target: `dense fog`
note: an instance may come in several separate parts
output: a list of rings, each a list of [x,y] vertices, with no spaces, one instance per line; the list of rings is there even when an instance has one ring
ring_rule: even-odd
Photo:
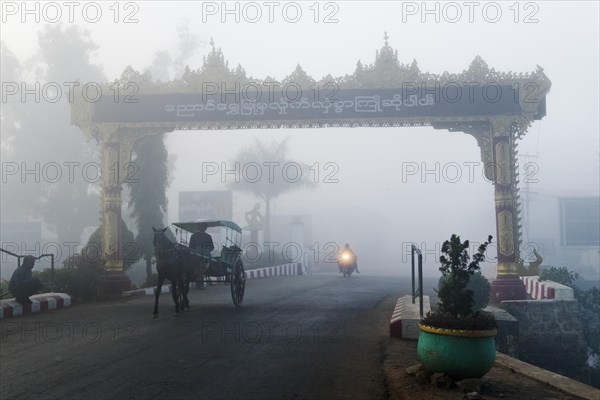
[[[299,66],[315,80],[354,74],[358,62],[369,66],[386,43],[396,51],[400,64],[416,62],[421,72],[439,73],[465,71],[478,55],[495,71],[531,73],[540,65],[553,84],[547,99],[547,116],[533,123],[518,146],[522,210],[525,243],[535,243],[547,263],[580,270],[588,279],[599,278],[598,246],[570,248],[561,244],[560,198],[599,197],[599,107],[598,4],[594,2],[561,2],[497,3],[499,10],[484,5],[472,8],[462,3],[428,3],[429,13],[420,2],[357,1],[320,3],[295,3],[302,14],[296,17],[285,1],[271,11],[265,3],[228,3],[229,14],[220,2],[162,2],[119,3],[119,13],[102,2],[102,17],[92,24],[75,8],[71,23],[64,5],[59,22],[52,22],[55,10],[40,8],[39,22],[31,15],[22,15],[19,2],[2,11],[2,222],[42,221],[40,249],[48,248],[47,243],[85,243],[98,224],[100,185],[80,177],[84,163],[99,160],[98,143],[87,139],[71,123],[65,82],[104,82],[117,80],[128,66],[157,80],[167,81],[181,78],[186,65],[198,70],[215,45],[233,70],[239,63],[249,78],[283,80]],[[178,201],[180,191],[226,190],[233,177],[222,169],[233,167],[237,153],[259,141],[266,144],[287,140],[287,159],[312,167],[306,172],[314,187],[285,193],[271,201],[272,216],[307,215],[311,222],[311,254],[321,271],[335,272],[334,264],[322,262],[328,253],[328,243],[350,244],[358,254],[362,274],[409,275],[411,243],[416,243],[425,254],[425,275],[436,276],[440,244],[454,232],[474,242],[482,242],[490,235],[496,236],[493,184],[484,177],[479,145],[471,135],[428,127],[264,129],[171,132],[165,136],[170,179],[164,225],[179,220]],[[56,103],[9,92],[26,81],[30,89],[54,81],[66,91]],[[261,200],[247,193],[233,191],[233,220],[245,226],[245,213]],[[32,174],[23,177],[19,168],[37,163],[62,165],[62,177],[55,182],[42,173],[38,183]],[[135,232],[128,206],[128,188],[124,188],[123,213],[129,228]],[[2,247],[15,242],[7,225],[2,226]],[[483,273],[495,277],[495,247]],[[2,278],[7,279],[15,264],[3,257]],[[69,182],[64,162],[74,163],[74,182]],[[521,252],[526,262],[534,259],[529,247]],[[32,249],[17,246],[12,250],[22,254]],[[286,173],[278,166],[273,173]],[[70,245],[79,252],[81,245]]]

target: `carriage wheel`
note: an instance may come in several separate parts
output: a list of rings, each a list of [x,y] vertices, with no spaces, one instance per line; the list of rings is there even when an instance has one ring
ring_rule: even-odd
[[[245,284],[246,278],[245,273],[242,262],[238,259],[232,269],[231,276],[231,281],[230,286],[233,303],[234,303],[236,307],[240,306],[243,300],[245,288]]]

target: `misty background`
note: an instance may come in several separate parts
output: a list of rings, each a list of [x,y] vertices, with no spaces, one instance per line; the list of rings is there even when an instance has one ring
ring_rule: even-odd
[[[93,24],[76,17],[74,23],[22,22],[14,16],[2,24],[2,82],[105,82],[120,78],[127,65],[162,82],[180,77],[186,65],[195,70],[202,66],[203,58],[212,50],[211,37],[232,68],[240,64],[248,77],[284,79],[299,65],[316,81],[328,75],[336,77],[354,73],[358,60],[365,65],[372,64],[387,32],[389,45],[398,52],[399,62],[406,64],[416,60],[421,71],[435,73],[461,73],[478,55],[496,71],[533,72],[539,64],[553,84],[547,99],[547,117],[534,123],[519,145],[522,203],[526,162],[536,163],[528,188],[529,225],[524,225],[524,241],[545,241],[545,262],[580,270],[589,279],[599,279],[598,247],[572,250],[561,247],[558,201],[562,197],[599,197],[599,21],[599,5],[594,2],[536,2],[535,23],[522,22],[531,10],[520,9],[518,17],[502,2],[503,17],[496,23],[487,22],[476,10],[472,24],[465,14],[458,23],[403,14],[402,2],[335,2],[337,9],[321,8],[317,24],[307,2],[302,4],[303,16],[298,23],[288,23],[276,12],[273,24],[265,17],[256,23],[219,16],[203,16],[201,2],[137,2],[136,24],[115,23],[105,4],[106,17]],[[178,221],[178,192],[183,191],[224,190],[228,180],[216,174],[202,180],[202,162],[231,164],[239,150],[253,145],[255,138],[266,143],[288,139],[288,158],[316,167],[320,178],[314,189],[288,193],[272,201],[273,215],[310,215],[312,222],[312,240],[322,249],[327,242],[348,243],[357,251],[362,274],[410,275],[409,243],[418,243],[425,255],[425,276],[436,276],[440,244],[454,232],[475,243],[495,234],[493,185],[484,178],[479,149],[473,136],[425,127],[398,128],[344,128],[276,130],[178,131],[166,135],[170,180],[165,225]],[[69,102],[22,102],[16,97],[2,103],[2,222],[34,220],[43,222],[42,243],[86,242],[99,223],[99,189],[76,174],[76,181],[35,182],[4,175],[6,163],[99,162],[98,144],[86,140],[77,127],[70,125]],[[233,220],[244,226],[244,215],[258,200],[250,195],[233,192]],[[336,164],[335,182],[325,184],[325,163]],[[129,228],[134,230],[125,189],[123,213]],[[496,274],[493,260],[485,265],[483,273],[492,279]],[[8,279],[15,265],[2,262],[2,277]],[[416,175],[402,176],[408,165],[420,167]],[[334,9],[337,23],[321,22]],[[444,169],[448,165],[462,166],[458,180],[453,170]],[[440,173],[421,174],[422,166],[433,171],[438,162]],[[3,230],[1,242],[10,242],[10,234]],[[527,262],[535,257],[524,251],[521,255]],[[322,265],[322,270],[336,271],[332,265]],[[473,165],[472,178],[465,163]]]

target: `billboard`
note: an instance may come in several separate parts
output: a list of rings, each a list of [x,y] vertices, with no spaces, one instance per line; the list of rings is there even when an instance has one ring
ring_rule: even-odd
[[[576,247],[580,246],[587,247],[600,247],[600,198],[596,197],[582,197],[580,198],[563,198],[559,199],[560,211],[561,245],[568,247]]]
[[[232,191],[185,191],[179,192],[179,214],[178,221],[182,222],[189,221],[193,221],[201,219],[217,219],[232,220]]]

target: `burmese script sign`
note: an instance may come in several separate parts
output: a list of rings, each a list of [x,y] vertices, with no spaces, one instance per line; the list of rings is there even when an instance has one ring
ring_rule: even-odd
[[[373,119],[389,120],[394,118],[475,116],[516,115],[522,113],[518,92],[510,85],[487,84],[479,86],[454,84],[428,88],[415,86],[401,89],[340,89],[324,94],[298,88],[270,93],[262,92],[255,87],[234,92],[170,94],[133,94],[126,97],[104,97],[95,103],[93,121],[97,123],[108,122],[130,123],[145,122],[210,122],[229,121],[233,122],[272,121],[323,121]]]

